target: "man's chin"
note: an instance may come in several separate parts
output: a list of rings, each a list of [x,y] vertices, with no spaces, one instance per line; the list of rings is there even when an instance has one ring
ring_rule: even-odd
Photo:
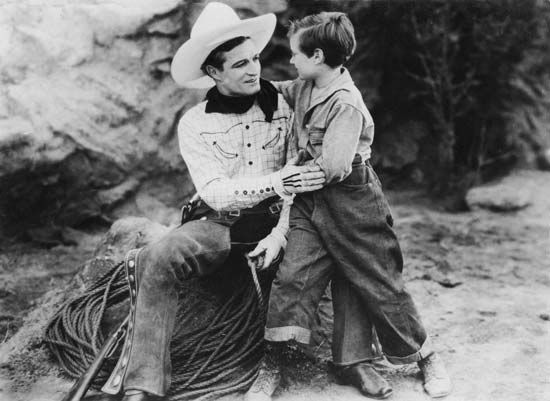
[[[259,92],[261,88],[259,82],[258,83],[253,85],[251,84],[244,86],[239,87],[238,91],[236,90],[229,94],[229,96],[239,97],[255,95]]]
[[[251,95],[255,94],[259,92],[261,88],[260,83],[260,81],[259,80],[252,84],[248,84],[246,88],[243,88],[246,90],[247,94]]]

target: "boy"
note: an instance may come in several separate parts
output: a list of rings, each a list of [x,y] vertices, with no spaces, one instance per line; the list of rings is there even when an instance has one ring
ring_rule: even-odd
[[[272,287],[267,318],[265,337],[268,343],[264,365],[257,380],[246,395],[248,400],[269,399],[278,384],[280,376],[276,354],[281,352],[281,344],[293,340],[302,343],[309,343],[311,319],[327,284],[332,279],[334,311],[333,358],[341,382],[357,387],[366,397],[387,398],[392,394],[391,386],[370,366],[370,350],[361,348],[371,333],[366,332],[370,322],[374,325],[386,358],[395,365],[417,362],[424,376],[424,388],[433,398],[449,395],[451,384],[442,362],[430,347],[429,340],[410,295],[405,289],[402,277],[403,258],[393,227],[393,219],[378,178],[369,163],[374,130],[373,121],[347,70],[341,66],[353,53],[356,45],[353,26],[345,13],[323,12],[292,22],[288,35],[292,52],[291,62],[296,67],[299,77],[296,81],[277,84],[295,113],[293,129],[297,148],[306,153],[306,162],[320,166],[326,177],[326,184],[321,190],[296,195],[290,214],[290,228],[286,252]]]

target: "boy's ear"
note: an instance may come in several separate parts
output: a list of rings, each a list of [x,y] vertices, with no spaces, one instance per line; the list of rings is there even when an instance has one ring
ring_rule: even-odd
[[[315,63],[316,64],[320,64],[324,63],[325,59],[324,53],[322,49],[318,48],[316,48],[313,53],[313,59]]]

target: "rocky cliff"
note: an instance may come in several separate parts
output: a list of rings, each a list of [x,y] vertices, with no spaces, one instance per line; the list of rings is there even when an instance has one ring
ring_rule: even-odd
[[[145,216],[166,224],[177,220],[177,209],[194,190],[178,150],[175,127],[181,114],[200,100],[205,93],[178,88],[169,75],[170,59],[180,44],[188,38],[191,25],[206,1],[162,0],[96,0],[51,2],[30,0],[0,4],[0,163],[0,226],[5,233],[23,233],[34,227],[77,226],[94,221],[108,222],[117,217],[130,214]],[[285,1],[228,1],[243,17],[284,10]]]

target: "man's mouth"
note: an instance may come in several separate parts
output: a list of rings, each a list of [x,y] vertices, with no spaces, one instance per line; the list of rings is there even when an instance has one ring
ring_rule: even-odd
[[[252,84],[254,84],[258,82],[258,78],[257,77],[246,81],[245,82],[245,83]]]

